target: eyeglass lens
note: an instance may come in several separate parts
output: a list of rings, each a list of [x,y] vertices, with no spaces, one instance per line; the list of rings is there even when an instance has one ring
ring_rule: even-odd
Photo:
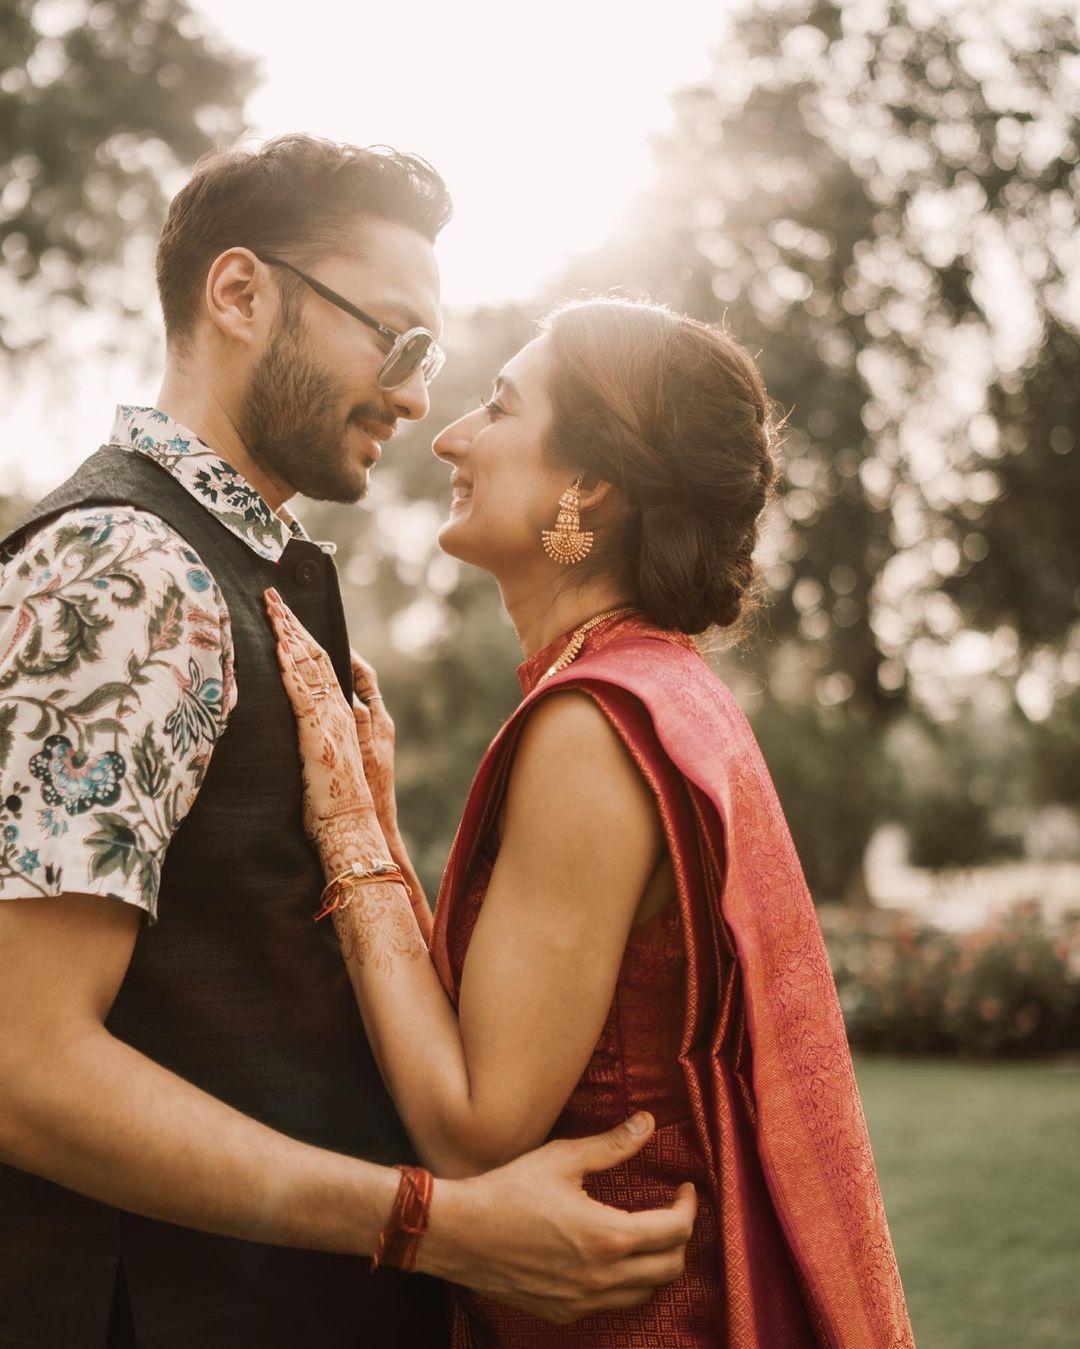
[[[442,363],[438,358],[438,351],[429,335],[424,333],[416,333],[398,347],[390,356],[379,374],[378,384],[385,389],[400,387],[413,375],[418,368],[422,368],[427,383],[433,379]]]

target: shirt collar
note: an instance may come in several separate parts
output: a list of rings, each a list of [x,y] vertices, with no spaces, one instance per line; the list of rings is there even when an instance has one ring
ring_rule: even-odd
[[[117,408],[109,444],[142,453],[165,469],[185,487],[198,502],[261,557],[277,562],[291,538],[308,539],[302,524],[283,506],[281,516],[275,513],[258,491],[236,470],[187,428],[157,408],[121,405]]]

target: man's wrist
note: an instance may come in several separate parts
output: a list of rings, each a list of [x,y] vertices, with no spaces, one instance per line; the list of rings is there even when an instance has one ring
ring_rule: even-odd
[[[349,1158],[341,1180],[333,1186],[320,1185],[304,1194],[301,1232],[293,1243],[363,1257],[373,1256],[380,1233],[391,1217],[400,1176],[394,1169]],[[311,1226],[320,1231],[317,1239],[304,1238],[303,1231]]]
[[[480,1212],[476,1187],[471,1181],[436,1178],[430,1207],[428,1228],[419,1245],[417,1271],[460,1283],[472,1264],[469,1252],[468,1234],[475,1224]]]

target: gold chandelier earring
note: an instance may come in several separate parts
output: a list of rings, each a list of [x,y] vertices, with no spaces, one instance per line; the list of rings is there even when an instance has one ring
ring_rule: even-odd
[[[545,551],[552,560],[562,565],[573,565],[583,560],[593,546],[594,536],[593,531],[582,531],[580,527],[580,493],[583,475],[578,477],[560,498],[555,529],[542,531],[542,544]]]

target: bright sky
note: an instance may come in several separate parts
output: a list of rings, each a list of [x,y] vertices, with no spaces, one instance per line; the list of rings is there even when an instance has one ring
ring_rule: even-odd
[[[422,154],[444,174],[455,201],[455,218],[438,242],[445,304],[466,306],[528,296],[569,254],[601,244],[651,174],[650,136],[670,125],[669,94],[705,74],[734,0],[668,0],[661,9],[634,10],[612,0],[555,0],[530,8],[490,0],[417,0],[348,6],[327,0],[280,7],[255,0],[193,0],[230,43],[261,58],[263,82],[247,106],[252,133],[259,138],[297,129],[362,144],[383,143]],[[66,346],[78,353],[63,381],[21,375],[15,388],[0,389],[0,488],[39,494],[53,485],[108,434],[114,403],[153,400],[158,381],[145,352],[104,360],[92,315],[67,329]]]
[[[421,154],[444,174],[455,200],[456,217],[439,241],[445,300],[451,304],[524,297],[571,252],[602,243],[629,198],[647,181],[650,169],[649,134],[669,125],[669,93],[706,73],[709,54],[723,36],[729,0],[669,0],[659,9],[603,0],[555,0],[529,7],[490,0],[418,0],[366,4],[353,10],[330,0],[308,0],[300,7],[267,5],[264,0],[209,0],[200,7],[235,45],[262,56],[266,83],[249,104],[250,116],[260,136],[301,129],[360,144],[386,143]]]

